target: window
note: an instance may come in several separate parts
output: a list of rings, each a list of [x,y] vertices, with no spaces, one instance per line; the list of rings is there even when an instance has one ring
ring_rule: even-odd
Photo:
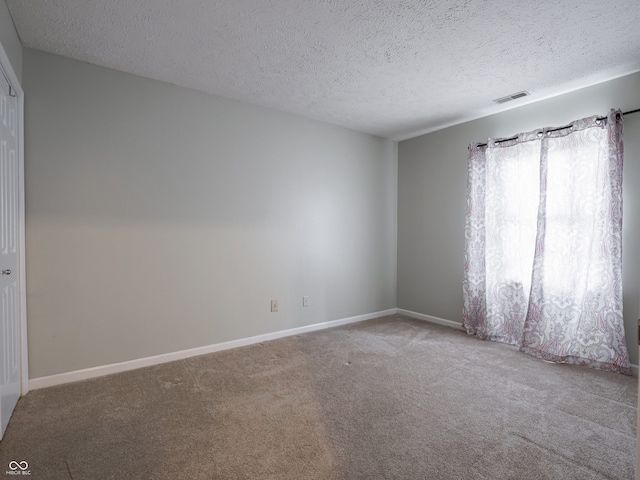
[[[622,119],[619,112],[612,111],[607,118],[591,117],[574,122],[568,127],[525,133],[504,141],[490,140],[487,145],[475,145],[470,153],[467,221],[465,231],[464,324],[468,332],[486,339],[519,345],[523,351],[551,361],[582,364],[630,373],[622,320],[621,254],[622,190]]]

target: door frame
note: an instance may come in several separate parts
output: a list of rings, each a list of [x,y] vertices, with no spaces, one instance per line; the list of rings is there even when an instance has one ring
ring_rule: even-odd
[[[29,390],[28,359],[26,292],[25,212],[25,187],[24,164],[24,91],[2,44],[0,42],[0,73],[5,75],[16,95],[18,110],[17,120],[18,138],[18,156],[19,214],[18,245],[19,253],[18,257],[19,291],[20,339],[20,363],[21,393],[23,397]]]

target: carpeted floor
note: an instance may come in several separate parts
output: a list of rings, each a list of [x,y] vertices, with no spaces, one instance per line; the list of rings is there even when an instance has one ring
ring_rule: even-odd
[[[20,400],[0,447],[1,476],[10,461],[27,461],[33,479],[397,479],[563,479],[633,479],[635,457],[637,379],[575,366],[548,364],[504,345],[482,341],[454,330],[395,315],[353,325],[325,330],[82,382],[33,391]]]

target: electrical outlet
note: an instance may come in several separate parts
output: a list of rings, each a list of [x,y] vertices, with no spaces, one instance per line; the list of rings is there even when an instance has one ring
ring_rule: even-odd
[[[271,300],[271,312],[278,312],[278,300]]]
[[[302,301],[302,306],[304,307],[308,307],[309,305],[309,297],[307,296],[303,296]]]

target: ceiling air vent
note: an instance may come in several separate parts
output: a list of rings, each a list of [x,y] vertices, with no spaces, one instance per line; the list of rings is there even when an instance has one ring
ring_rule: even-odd
[[[510,95],[493,100],[494,103],[500,104],[504,103],[524,97],[530,95],[530,92],[526,91],[521,91]]]

